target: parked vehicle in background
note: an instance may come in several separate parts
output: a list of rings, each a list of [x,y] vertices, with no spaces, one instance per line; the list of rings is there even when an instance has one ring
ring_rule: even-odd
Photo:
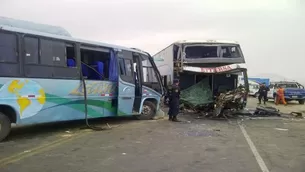
[[[260,84],[256,82],[249,79],[248,78],[249,90],[248,94],[249,96],[258,97],[258,93],[259,87]],[[244,78],[241,76],[239,76],[238,79],[238,85],[243,85],[244,83]]]
[[[298,101],[300,105],[301,104],[304,104],[305,100],[305,91],[304,86],[297,82],[291,81],[280,81],[276,82],[270,82],[269,89],[270,87],[270,91],[268,93],[268,99],[274,99],[275,102],[276,100],[276,95],[277,89],[280,85],[283,89],[284,87],[284,93],[285,99],[287,102],[290,101]]]
[[[249,81],[249,93],[248,94],[249,96],[258,97],[258,92],[260,84],[257,83],[253,81],[249,80],[248,83]]]
[[[249,77],[248,80],[255,82],[259,84],[265,83],[267,87],[268,86],[270,85],[270,79],[268,78],[254,77]]]

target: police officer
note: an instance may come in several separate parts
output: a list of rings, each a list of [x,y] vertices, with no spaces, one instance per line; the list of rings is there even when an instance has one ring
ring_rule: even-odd
[[[179,119],[178,121],[177,116],[179,112],[179,101],[180,95],[179,80],[177,79],[175,79],[173,84],[171,88],[168,93],[169,101],[169,112],[168,110],[169,120],[176,122],[179,122]]]
[[[257,104],[261,104],[261,100],[263,97],[264,104],[266,104],[267,98],[267,94],[269,90],[270,92],[269,87],[266,86],[265,83],[263,83],[260,85],[259,92],[258,90],[259,96],[258,97],[259,103]]]

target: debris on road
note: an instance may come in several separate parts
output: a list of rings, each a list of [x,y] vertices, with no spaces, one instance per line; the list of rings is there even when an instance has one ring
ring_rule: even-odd
[[[230,115],[238,110],[242,109],[244,108],[244,104],[243,99],[246,95],[246,93],[245,89],[241,88],[237,88],[237,89],[223,93],[216,97],[215,104],[215,108],[213,112],[213,115],[214,117],[223,116],[225,117]]]
[[[303,116],[302,112],[291,112],[290,114],[297,118],[303,118]]]
[[[280,111],[277,109],[273,107],[267,106],[269,107],[258,106],[255,111],[253,115],[258,116],[281,116]]]
[[[280,128],[275,128],[275,130],[284,131],[288,131],[288,129]]]

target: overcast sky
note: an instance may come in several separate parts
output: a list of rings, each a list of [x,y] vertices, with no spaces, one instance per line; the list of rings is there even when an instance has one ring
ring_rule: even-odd
[[[235,40],[240,43],[245,56],[250,75],[270,74],[275,74],[303,81],[305,81],[305,5],[304,0],[0,0],[0,16],[32,21],[45,24],[58,25],[64,27],[75,37],[86,39],[99,41],[143,49],[151,53],[152,55],[177,40],[190,39],[226,39]]]

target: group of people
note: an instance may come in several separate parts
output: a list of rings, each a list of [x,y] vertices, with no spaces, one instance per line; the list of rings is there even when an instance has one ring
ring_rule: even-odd
[[[258,99],[258,104],[261,104],[262,98],[264,103],[265,105],[266,103],[268,99],[267,100],[268,91],[270,91],[269,87],[264,83],[263,82],[260,86],[258,93],[259,94]],[[276,103],[274,104],[278,105],[280,102],[284,104],[285,105],[287,104],[285,100],[284,93],[284,88],[283,88],[280,86],[278,86],[275,99],[276,99]]]

